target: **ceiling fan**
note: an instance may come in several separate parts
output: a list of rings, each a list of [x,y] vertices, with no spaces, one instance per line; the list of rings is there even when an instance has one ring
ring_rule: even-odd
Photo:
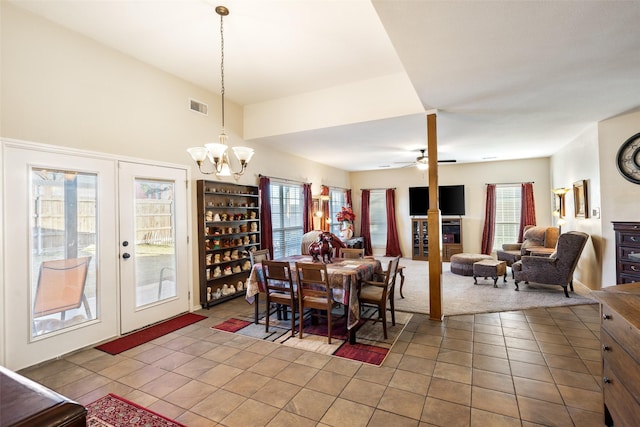
[[[417,157],[415,161],[411,162],[393,162],[396,163],[409,163],[403,167],[415,166],[419,169],[424,170],[428,169],[428,158],[425,154],[425,149],[420,149],[420,156]],[[454,163],[457,161],[454,159],[447,159],[443,160],[438,160],[438,163]]]

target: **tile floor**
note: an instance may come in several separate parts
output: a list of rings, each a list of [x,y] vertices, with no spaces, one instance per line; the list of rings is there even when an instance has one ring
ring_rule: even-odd
[[[55,361],[20,371],[25,375],[83,404],[87,404],[108,393],[115,393],[189,426],[428,426],[603,426],[603,409],[600,383],[601,361],[599,346],[599,309],[597,304],[567,307],[456,316],[441,322],[430,321],[426,315],[414,315],[383,365],[379,367],[303,351],[214,330],[209,327],[240,313],[251,314],[254,307],[240,298],[199,312],[210,318],[116,356],[93,349],[84,350]]]

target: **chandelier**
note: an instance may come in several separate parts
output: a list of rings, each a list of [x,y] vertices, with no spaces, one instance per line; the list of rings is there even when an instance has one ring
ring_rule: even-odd
[[[221,98],[222,102],[221,109],[221,118],[222,130],[218,138],[220,142],[214,143],[208,143],[201,147],[193,147],[186,149],[197,164],[201,173],[206,174],[216,174],[216,176],[231,176],[231,171],[228,153],[227,136],[225,132],[225,95],[224,72],[224,41],[223,18],[229,14],[228,8],[224,6],[218,6],[214,9],[220,17],[221,60]],[[236,179],[245,172],[246,168],[254,153],[254,150],[248,147],[232,147],[234,153],[240,164],[240,170],[232,173]],[[207,157],[213,165],[213,171],[203,171],[202,166]]]

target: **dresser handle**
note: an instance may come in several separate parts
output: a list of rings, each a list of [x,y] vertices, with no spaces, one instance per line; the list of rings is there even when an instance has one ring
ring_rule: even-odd
[[[630,269],[635,272],[640,271],[636,266],[632,265],[631,264]]]
[[[608,345],[603,345],[602,348],[603,351],[611,351],[611,347],[607,346]]]
[[[603,314],[602,317],[603,320],[607,320],[611,319],[611,315],[605,314]]]
[[[607,377],[603,377],[603,383],[608,384],[612,383],[611,382],[611,380]]]
[[[633,229],[638,229],[640,226],[636,225],[633,225]]]
[[[634,236],[630,236],[629,239],[630,240],[634,242],[638,241],[636,240],[638,239]]]

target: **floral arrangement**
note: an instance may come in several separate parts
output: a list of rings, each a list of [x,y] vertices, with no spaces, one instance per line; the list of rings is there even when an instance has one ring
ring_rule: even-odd
[[[351,207],[346,207],[342,206],[340,213],[339,211],[336,217],[337,221],[341,222],[346,221],[352,222],[355,221],[355,215]]]

